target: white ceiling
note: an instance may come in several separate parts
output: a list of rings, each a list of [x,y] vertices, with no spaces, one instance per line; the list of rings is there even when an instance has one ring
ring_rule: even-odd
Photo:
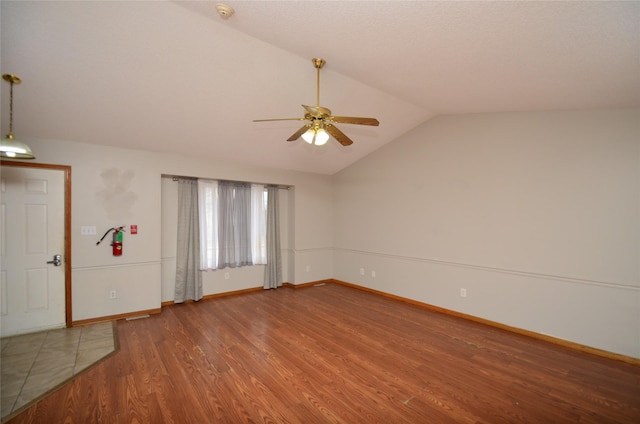
[[[216,14],[215,2],[1,1],[1,72],[19,75],[24,83],[14,88],[14,131],[19,138],[59,139],[172,153],[177,152],[255,165],[328,174],[336,172],[438,114],[451,114],[596,108],[640,107],[640,1],[607,2],[317,1],[226,1],[236,12],[226,21]],[[382,122],[379,127],[339,125],[356,142],[346,149],[335,141],[314,149],[301,140],[291,143],[284,141],[302,125],[295,121],[253,123],[252,119],[302,117],[301,103],[315,104],[316,76],[311,57],[322,57],[328,62],[321,74],[321,103],[338,115],[376,117]],[[8,130],[8,84],[2,83],[3,133]]]

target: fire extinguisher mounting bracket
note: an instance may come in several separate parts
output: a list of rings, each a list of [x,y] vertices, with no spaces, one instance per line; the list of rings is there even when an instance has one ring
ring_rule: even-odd
[[[116,231],[123,232],[125,227],[126,226],[121,226],[119,227],[113,227],[107,230],[99,240],[96,244],[96,246],[100,244],[108,234],[112,231]]]

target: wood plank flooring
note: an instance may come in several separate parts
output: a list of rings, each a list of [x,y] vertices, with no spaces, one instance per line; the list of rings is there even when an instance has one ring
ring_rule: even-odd
[[[297,289],[284,288],[167,307],[160,314],[134,321],[118,321],[120,351],[15,417],[9,423],[457,423],[640,423],[640,367],[575,351],[466,320],[434,312],[338,284]]]

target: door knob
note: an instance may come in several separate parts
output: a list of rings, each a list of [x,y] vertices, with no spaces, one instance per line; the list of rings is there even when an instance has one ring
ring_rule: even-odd
[[[55,266],[61,266],[62,264],[62,259],[60,254],[57,254],[53,256],[53,260],[51,261],[47,261],[47,264],[52,264]]]

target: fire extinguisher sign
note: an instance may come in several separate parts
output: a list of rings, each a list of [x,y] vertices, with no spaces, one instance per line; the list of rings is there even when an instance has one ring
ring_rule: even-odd
[[[135,235],[133,234],[138,234],[138,229],[137,225],[133,224],[131,225],[130,226],[130,234]]]

